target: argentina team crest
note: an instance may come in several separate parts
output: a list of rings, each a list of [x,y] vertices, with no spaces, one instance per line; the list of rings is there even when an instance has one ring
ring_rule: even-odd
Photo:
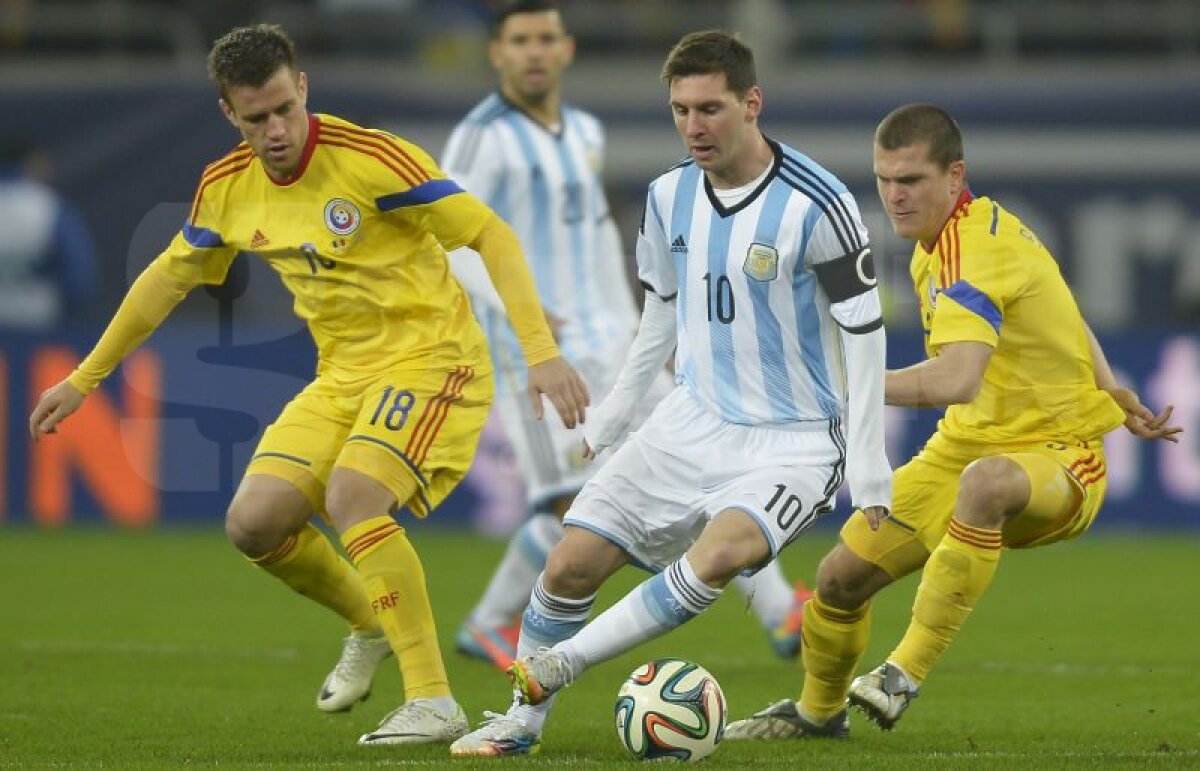
[[[765,282],[774,280],[778,275],[778,251],[771,246],[759,243],[752,243],[749,248],[743,266],[744,273],[752,279]]]
[[[330,231],[339,236],[349,235],[357,230],[361,223],[362,218],[359,209],[350,201],[340,198],[334,198],[327,203],[324,210],[324,221]]]

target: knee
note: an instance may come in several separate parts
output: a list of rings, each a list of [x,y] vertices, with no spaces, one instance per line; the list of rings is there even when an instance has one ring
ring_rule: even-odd
[[[546,559],[546,571],[542,581],[547,591],[560,597],[579,599],[592,596],[606,578],[624,562],[617,557],[624,555],[611,554],[618,548],[589,535],[578,533],[576,528],[568,526],[562,540],[554,545]]]
[[[852,610],[862,606],[886,581],[882,580],[886,575],[877,567],[858,558],[843,547],[837,547],[819,563],[816,577],[817,593],[822,603],[841,610]]]
[[[235,498],[227,511],[225,519],[225,532],[228,539],[241,553],[251,558],[261,557],[277,549],[287,538],[289,534],[271,514],[269,510]]]
[[[960,478],[955,516],[970,525],[995,529],[1002,527],[1005,521],[1022,510],[1029,500],[1029,483],[1024,471],[1017,463],[1000,455],[976,460],[965,468]]]
[[[744,571],[763,563],[769,555],[769,548],[766,556],[751,553],[747,548],[738,544],[724,542],[709,545],[705,548],[692,550],[688,555],[690,565],[697,578],[710,587],[723,587]]]

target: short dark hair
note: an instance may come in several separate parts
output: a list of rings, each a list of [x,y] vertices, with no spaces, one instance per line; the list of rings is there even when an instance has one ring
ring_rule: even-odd
[[[498,38],[505,22],[514,15],[554,12],[558,12],[561,18],[562,14],[559,3],[554,0],[514,0],[503,5],[496,12],[493,18],[491,29],[492,38]]]
[[[956,121],[943,109],[931,104],[915,103],[904,105],[890,112],[880,123],[875,133],[875,143],[884,150],[894,150],[928,142],[930,159],[943,170],[947,169],[951,164],[964,158],[962,134]]]
[[[279,25],[257,24],[233,29],[215,42],[209,54],[207,63],[209,75],[217,86],[222,98],[228,99],[229,88],[240,86],[260,87],[284,66],[295,71],[295,45]]]
[[[661,78],[669,86],[675,79],[693,75],[723,73],[726,77],[728,87],[740,100],[749,89],[758,84],[753,54],[750,48],[741,42],[737,35],[723,30],[709,30],[687,34],[672,48],[662,69]]]

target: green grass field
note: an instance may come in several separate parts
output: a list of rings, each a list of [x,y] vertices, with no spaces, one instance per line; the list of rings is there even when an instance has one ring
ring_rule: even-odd
[[[355,739],[401,701],[398,675],[392,663],[380,670],[372,698],[346,715],[323,715],[312,706],[316,690],[340,649],[341,623],[246,564],[215,530],[131,533],[85,529],[47,532],[0,529],[0,767],[360,767],[370,765],[473,768],[495,764],[450,761],[444,748],[357,748]],[[771,744],[724,743],[704,767],[937,768],[1200,767],[1199,541],[1194,537],[1134,538],[1098,535],[1075,543],[1006,556],[992,590],[900,726],[888,735],[853,716],[850,740]],[[799,670],[771,655],[759,627],[732,592],[691,625],[592,671],[561,697],[544,738],[543,753],[530,760],[503,760],[505,766],[604,768],[630,765],[615,737],[611,709],[618,684],[635,665],[654,656],[697,659],[719,677],[734,719],[799,690]],[[472,721],[507,704],[508,686],[500,673],[451,652],[455,625],[480,591],[503,545],[463,534],[415,534],[414,539],[424,559],[453,686]],[[877,664],[903,630],[915,583],[896,585],[877,600],[873,636],[864,666]],[[784,556],[790,574],[808,578],[833,536],[822,532],[803,540]],[[609,585],[599,604],[605,606],[642,576],[630,569]]]

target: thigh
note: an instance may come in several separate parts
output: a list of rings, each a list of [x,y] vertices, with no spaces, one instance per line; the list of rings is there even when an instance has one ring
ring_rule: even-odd
[[[325,487],[329,474],[353,423],[357,410],[357,400],[347,398],[323,380],[319,379],[309,385],[288,403],[277,419],[265,431],[245,472],[246,479],[254,475],[265,475],[281,479],[300,491],[314,511],[323,511]]]
[[[1005,546],[1012,548],[1025,548],[1077,537],[1089,528],[1097,514],[1106,492],[1106,465],[1102,446],[1097,442],[1085,443],[1045,443],[1023,452],[1005,453],[1005,457],[1020,465],[1030,479],[1031,495],[1026,508],[1006,523],[1003,534]]]
[[[813,523],[818,516],[832,510],[836,493],[844,477],[845,459],[844,446],[834,429],[794,432],[775,429],[724,424],[707,444],[696,451],[703,454],[706,473],[703,498],[704,509],[710,517],[728,509],[741,510],[758,525],[767,541],[772,559]]]
[[[450,366],[438,368],[392,370],[371,381],[362,391],[359,411],[334,465],[364,474],[390,490],[400,506],[406,505],[419,517],[425,516],[449,494],[469,469],[492,399],[492,375],[488,367]]]
[[[961,470],[967,464],[949,461],[923,452],[895,471],[893,477],[893,503],[890,516],[875,531],[870,528],[865,516],[859,511],[849,516],[839,536],[843,545],[857,557],[877,566],[894,579],[900,578],[920,568],[943,536],[953,513]]]

